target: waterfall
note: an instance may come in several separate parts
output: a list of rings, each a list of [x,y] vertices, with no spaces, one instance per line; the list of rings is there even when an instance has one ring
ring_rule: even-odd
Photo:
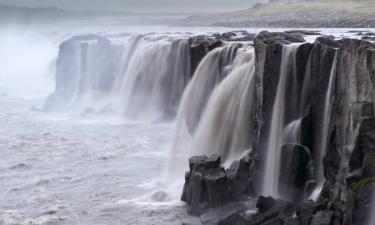
[[[133,120],[146,120],[153,121],[158,119],[171,112],[175,111],[190,73],[189,43],[187,39],[183,39],[157,38],[156,40],[153,38],[145,37],[139,41],[135,50],[129,62],[129,65],[124,76],[121,87],[121,98],[122,110],[126,117]]]
[[[273,108],[270,130],[266,155],[265,174],[263,190],[265,195],[269,195],[273,196],[278,197],[278,187],[281,153],[281,146],[282,148],[285,126],[285,117],[286,96],[287,88],[294,88],[287,85],[288,77],[290,73],[295,73],[295,66],[292,62],[292,71],[290,71],[290,63],[292,59],[294,61],[296,50],[299,45],[292,44],[283,46],[282,59],[280,70],[280,76]],[[294,130],[299,129],[294,126],[300,124],[301,123],[295,123],[292,125]]]
[[[179,110],[175,140],[169,168],[169,177],[173,178],[180,177],[186,169],[186,160],[193,155],[205,154],[207,155],[218,154],[222,156],[224,161],[228,161],[232,159],[238,159],[245,151],[250,149],[252,138],[252,108],[254,92],[255,55],[252,47],[243,47],[239,49],[237,45],[229,45],[224,47],[216,49],[210,53],[203,59],[196,72],[193,79],[185,91],[183,96]],[[200,118],[196,124],[196,129],[191,132],[188,127],[190,121],[186,118],[194,118],[194,116]]]
[[[332,91],[334,83],[336,77],[337,55],[337,51],[336,51],[332,65],[330,73],[329,81],[327,90],[325,95],[324,108],[322,127],[321,135],[318,142],[319,144],[317,148],[319,150],[319,154],[317,170],[316,176],[317,182],[317,187],[311,195],[309,199],[317,200],[323,187],[325,179],[324,174],[323,160],[327,152],[328,147],[329,135],[329,127],[331,118],[331,114],[333,101]]]
[[[191,76],[190,65],[190,47],[188,38],[182,37],[151,35],[129,35],[108,38],[92,35],[73,38],[63,43],[60,48],[56,77],[56,91],[47,101],[46,108],[54,110],[74,109],[80,113],[85,112],[109,112],[133,121],[151,122],[173,118],[175,114],[183,92]]]
[[[253,49],[240,49],[233,63],[233,69],[214,91],[208,103],[205,111],[194,135],[191,148],[194,155],[209,155],[216,154],[222,156],[223,162],[232,161],[240,158],[244,151],[250,149],[252,141],[252,131],[253,127],[252,120],[252,112],[254,89],[255,58]]]
[[[299,144],[300,140],[301,131],[301,127],[302,119],[296,119],[288,124],[285,128],[283,142],[287,144]]]
[[[179,107],[177,120],[183,131],[187,126],[189,133],[193,133],[201,117],[201,115],[213,90],[222,80],[228,73],[230,69],[230,64],[233,62],[238,45],[236,44],[229,44],[223,47],[217,48],[212,51],[205,57],[199,65],[191,81],[186,88],[182,97],[180,106]]]

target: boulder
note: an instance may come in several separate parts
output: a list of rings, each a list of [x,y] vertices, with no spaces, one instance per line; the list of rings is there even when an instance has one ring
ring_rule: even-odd
[[[226,170],[220,166],[221,161],[221,157],[215,155],[211,157],[201,156],[192,157],[189,161],[189,165],[190,171],[186,173],[185,179],[185,183],[181,200],[187,203],[189,213],[195,215],[201,215],[208,212],[208,210],[216,209],[226,205],[232,202],[239,202],[248,200],[251,195],[254,195],[252,185],[250,181],[250,159],[247,157],[239,161],[235,161],[230,168]]]

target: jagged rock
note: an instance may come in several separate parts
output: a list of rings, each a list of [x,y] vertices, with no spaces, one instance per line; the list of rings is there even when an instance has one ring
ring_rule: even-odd
[[[300,204],[299,205],[297,208],[296,214],[298,217],[299,223],[302,225],[309,225],[311,222],[314,215],[317,211],[324,210],[326,209],[326,205],[323,203],[308,201],[309,202],[304,202]]]
[[[248,221],[242,216],[241,215],[236,213],[237,214],[234,214],[223,220],[218,223],[218,225],[248,225]]]
[[[369,196],[374,196],[375,184],[375,134],[374,136],[375,128],[375,118],[364,118],[360,123],[359,132],[353,153],[349,162],[351,173],[347,180],[353,192],[354,202],[353,223],[356,225],[365,224],[369,217],[372,208],[371,199]]]
[[[217,39],[222,40],[227,42],[236,41],[253,41],[256,35],[252,33],[248,33],[247,31],[239,30],[240,31],[236,31],[221,33],[216,33],[212,35]]]
[[[240,202],[230,203],[216,209],[211,210],[201,216],[201,220],[203,225],[210,225],[227,224],[236,225],[237,223],[241,224],[246,221],[248,221],[248,217],[255,213],[248,209],[250,209],[254,208],[254,206],[253,201],[250,201],[246,202]]]
[[[319,211],[315,214],[311,223],[311,225],[330,225],[332,220],[333,214],[333,212],[331,211],[325,210],[327,211]]]
[[[298,86],[302,85],[308,70],[311,78],[308,89],[309,98],[305,113],[302,117],[301,127],[302,133],[301,144],[311,151],[311,159],[309,165],[299,153],[304,151],[293,146],[284,146],[281,170],[283,175],[280,179],[282,192],[292,192],[293,196],[285,196],[295,202],[293,203],[262,197],[258,200],[258,213],[249,217],[244,216],[243,211],[237,211],[220,219],[223,224],[233,223],[254,225],[263,224],[317,225],[321,224],[338,225],[361,225],[366,224],[371,206],[371,196],[375,195],[375,124],[374,106],[375,60],[375,44],[361,40],[344,39],[339,41],[329,36],[322,36],[316,40],[314,44],[301,44],[297,50],[296,65]],[[288,34],[261,32],[254,41],[256,57],[256,112],[254,116],[257,138],[252,150],[254,163],[247,164],[238,162],[234,163],[231,168],[225,171],[221,170],[213,175],[213,181],[207,179],[212,193],[223,193],[228,197],[230,192],[223,186],[234,184],[233,177],[239,181],[235,186],[242,197],[254,192],[248,189],[253,186],[243,185],[245,180],[253,180],[252,184],[257,183],[257,190],[260,190],[264,174],[261,173],[264,165],[265,148],[270,128],[272,109],[278,86],[283,45],[301,41],[301,37]],[[325,156],[323,151],[321,134],[323,126],[326,96],[331,76],[333,80],[332,87],[332,109],[329,119],[327,139],[327,150]],[[295,205],[318,184],[323,186],[318,202],[301,202]],[[320,184],[316,172],[323,162],[325,182]],[[288,111],[285,122],[290,122],[294,115]],[[287,93],[289,105],[295,104],[291,99],[294,95]],[[187,181],[191,180],[192,176],[190,172],[187,176]],[[252,169],[249,174],[245,167]],[[206,178],[201,178],[202,182],[206,183]],[[337,64],[333,64],[336,55]],[[311,183],[307,189],[306,182]],[[292,191],[295,185],[299,187]],[[197,187],[198,192],[203,188]],[[302,175],[300,168],[304,168]]]
[[[288,33],[277,32],[273,32],[261,31],[256,38],[260,40],[262,40],[263,43],[268,44],[279,43],[283,44],[300,43],[305,42],[304,38],[300,34]]]
[[[191,44],[190,51],[191,72],[193,76],[196,69],[201,61],[208,52],[222,45],[223,41],[219,39],[216,39],[212,37],[204,36],[200,36],[194,37],[190,39]]]
[[[250,173],[249,169],[250,165],[250,159],[243,159],[239,161],[235,161],[228,170],[225,171],[223,167],[220,166],[221,160],[220,156],[213,156],[209,158],[205,156],[199,156],[190,158],[189,163],[190,171],[186,173],[185,179],[185,183],[181,200],[187,203],[189,213],[196,215],[201,215],[205,213],[210,209],[215,209],[236,201],[245,201],[255,193],[251,193],[253,189],[250,180]]]
[[[274,224],[283,224],[291,219],[292,219],[294,213],[296,208],[294,204],[281,200],[277,200],[270,197],[265,198],[261,196],[258,200],[257,206],[259,210],[258,213],[253,216],[250,220],[250,221],[249,225],[253,225]],[[274,204],[271,206],[272,201]]]
[[[287,30],[289,31],[285,31],[285,33],[296,35],[306,36],[311,35],[322,35],[320,31],[316,31],[304,30]]]

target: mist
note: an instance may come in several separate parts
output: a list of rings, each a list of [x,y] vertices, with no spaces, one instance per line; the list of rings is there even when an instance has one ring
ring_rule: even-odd
[[[196,0],[181,0],[177,1],[171,0],[160,0],[156,1],[150,0],[107,0],[109,1],[94,0],[90,1],[86,0],[68,0],[64,1],[54,0],[1,0],[0,4],[34,7],[58,7],[63,9],[78,10],[98,10],[115,11],[138,12],[222,12],[250,8],[253,4],[261,2],[267,2],[267,0],[206,0],[202,1]]]

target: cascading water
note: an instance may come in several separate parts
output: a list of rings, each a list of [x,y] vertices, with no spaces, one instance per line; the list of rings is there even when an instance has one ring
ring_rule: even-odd
[[[194,135],[191,148],[194,155],[198,155],[202,154],[206,155],[215,154],[222,156],[223,162],[234,160],[240,158],[243,152],[250,149],[252,141],[252,112],[254,87],[255,58],[253,49],[239,49],[233,64],[233,69],[214,91],[208,103],[205,111]]]
[[[190,74],[189,41],[185,39],[155,38],[144,37],[139,41],[130,61],[122,82],[120,98],[123,110],[127,118],[138,120],[147,119],[152,121],[162,117],[166,114],[176,111],[175,107],[178,105],[181,96]]]
[[[321,136],[319,140],[320,145],[318,146],[319,154],[317,170],[316,171],[317,187],[309,198],[316,201],[320,194],[323,187],[325,178],[324,175],[323,160],[326,154],[328,146],[329,134],[328,135],[331,116],[332,107],[333,101],[333,97],[332,92],[336,76],[337,56],[337,51],[336,51],[331,70],[330,75],[329,82],[325,97],[324,106],[324,110]]]
[[[152,122],[161,119],[168,119],[174,116],[183,91],[191,76],[190,67],[190,51],[188,38],[182,37],[147,35],[132,35],[107,38],[93,35],[77,37],[67,41],[62,44],[57,65],[56,84],[56,92],[47,100],[46,108],[54,110],[75,109],[80,113],[85,112],[110,112],[132,120]]]
[[[296,119],[288,124],[285,128],[283,141],[284,143],[293,144],[298,144],[300,140],[301,128],[302,119]]]
[[[193,133],[201,117],[203,111],[213,90],[229,72],[230,67],[229,65],[233,62],[238,45],[236,44],[231,44],[215,49],[206,56],[199,65],[191,81],[186,88],[182,97],[178,112],[178,127],[184,130],[187,126],[189,133]],[[186,138],[184,134],[182,138]]]
[[[193,79],[186,90],[179,111],[176,138],[171,158],[169,172],[169,176],[174,178],[181,177],[186,168],[186,161],[190,155],[204,154],[208,155],[217,154],[222,156],[224,160],[238,159],[245,151],[250,149],[252,138],[252,99],[254,92],[255,55],[252,47],[244,47],[239,49],[234,45],[230,45],[214,50],[203,59],[195,74]],[[201,119],[197,123],[196,129],[191,133],[189,133],[187,116],[191,117],[191,113]],[[211,87],[217,84],[210,95],[210,89],[207,90],[207,86]],[[207,100],[207,105],[203,110],[204,104]]]
[[[292,64],[293,67],[290,67],[291,60],[294,60],[296,51],[298,45],[283,45],[282,60],[280,70],[280,77],[274,104],[273,109],[270,131],[268,141],[265,169],[265,176],[264,180],[263,191],[265,195],[269,195],[277,197],[279,196],[278,190],[281,154],[281,148],[284,143],[283,138],[285,135],[285,110],[286,92],[287,88],[296,88],[287,86],[288,77],[290,73],[295,73],[295,69],[293,63]],[[298,130],[299,128],[295,126],[301,124],[293,121],[291,127],[294,127],[290,130]]]

